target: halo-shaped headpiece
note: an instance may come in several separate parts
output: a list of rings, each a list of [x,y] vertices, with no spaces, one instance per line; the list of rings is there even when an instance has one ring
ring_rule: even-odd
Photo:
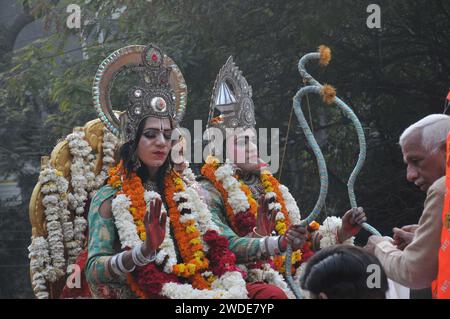
[[[227,128],[250,128],[254,127],[256,123],[254,113],[254,106],[252,98],[252,89],[239,69],[233,61],[233,57],[231,55],[220,70],[215,82],[211,99],[209,116],[208,121],[208,127],[216,127],[224,130]],[[214,117],[215,110],[220,112],[220,116]]]
[[[187,98],[187,87],[183,76],[177,65],[155,45],[151,44],[147,46],[139,45],[131,45],[117,50],[108,56],[100,65],[95,76],[93,87],[93,103],[100,119],[109,130],[124,141],[133,140],[140,122],[146,117],[151,116],[162,118],[170,118],[179,123],[184,116]],[[131,89],[128,93],[128,103],[126,111],[118,117],[114,112],[111,100],[111,91],[116,77],[126,69],[131,69],[139,75],[140,80]]]

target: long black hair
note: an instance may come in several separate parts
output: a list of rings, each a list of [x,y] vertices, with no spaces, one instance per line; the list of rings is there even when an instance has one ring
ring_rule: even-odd
[[[137,129],[135,138],[122,144],[119,148],[116,155],[117,161],[123,160],[124,169],[125,168],[127,172],[127,177],[129,177],[131,172],[135,172],[141,179],[143,183],[149,178],[149,174],[147,169],[137,155],[137,149],[140,140],[142,136],[146,121],[150,117],[145,117],[147,118],[142,119]],[[159,190],[163,191],[164,187],[164,178],[167,171],[173,167],[173,164],[170,153],[163,165],[159,168],[156,177],[156,182]],[[175,128],[174,122],[170,120],[171,129]],[[137,166],[138,160],[140,164],[138,169]]]
[[[304,273],[301,279],[301,287],[316,295],[324,293],[331,299],[384,299],[388,286],[387,277],[378,259],[361,248],[348,245],[338,245],[326,248],[318,252],[309,260]],[[368,279],[371,274],[369,265],[377,265],[380,271],[379,286],[374,288],[368,286]]]

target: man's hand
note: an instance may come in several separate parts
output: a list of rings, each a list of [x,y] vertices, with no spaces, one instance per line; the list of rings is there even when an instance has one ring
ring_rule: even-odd
[[[370,236],[366,245],[364,248],[367,251],[372,254],[376,253],[375,252],[375,246],[380,243],[385,241],[389,241],[392,242],[392,238],[388,237],[384,237],[373,235],[371,236]]]
[[[393,237],[394,241],[393,244],[396,245],[398,249],[403,250],[413,241],[415,232],[419,225],[408,225],[401,228],[402,229],[396,228],[393,229],[394,234]]]
[[[350,210],[345,213],[342,219],[342,225],[338,232],[338,237],[340,242],[344,242],[346,240],[359,233],[361,229],[361,224],[367,221],[366,215],[363,210],[360,206],[359,208],[354,208]]]
[[[305,226],[297,225],[291,225],[287,231],[286,234],[281,236],[280,241],[280,247],[283,252],[287,249],[287,244],[291,245],[291,246],[294,252],[295,251],[301,249],[304,245],[307,240],[308,232],[306,227]]]

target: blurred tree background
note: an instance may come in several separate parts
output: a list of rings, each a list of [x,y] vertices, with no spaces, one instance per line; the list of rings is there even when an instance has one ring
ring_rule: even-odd
[[[367,161],[356,185],[358,204],[364,207],[371,223],[384,234],[391,235],[391,228],[417,222],[422,210],[425,195],[407,182],[405,168],[397,142],[400,134],[408,125],[429,114],[443,112],[444,97],[450,84],[450,0],[420,0],[376,1],[381,9],[381,29],[369,29],[366,24],[368,5],[374,1],[346,0],[245,1],[231,0],[138,1],[128,0],[106,1],[63,1],[18,0],[22,12],[10,24],[0,23],[0,175],[12,174],[16,176],[20,190],[20,200],[13,203],[0,201],[0,297],[32,297],[26,264],[30,233],[27,204],[38,176],[40,157],[49,154],[58,140],[96,116],[91,100],[91,84],[98,65],[111,52],[125,45],[156,43],[170,55],[182,70],[189,88],[188,107],[183,125],[192,130],[194,118],[206,122],[211,91],[216,74],[229,55],[233,55],[236,62],[253,88],[257,127],[280,128],[280,153],[286,152],[281,179],[291,190],[304,214],[313,208],[318,194],[319,182],[315,161],[294,116],[290,129],[289,140],[285,140],[294,95],[302,84],[297,68],[298,58],[324,44],[334,52],[332,62],[326,69],[310,66],[311,73],[321,82],[332,84],[337,88],[338,96],[349,104],[363,123],[368,143]],[[322,148],[328,164],[331,185],[324,215],[342,215],[349,207],[346,184],[357,158],[358,151],[355,130],[339,110],[320,104],[320,100],[312,97],[304,111]],[[46,35],[16,49],[14,44],[21,31],[35,21],[42,21]],[[81,29],[69,29],[66,25],[68,4],[78,3],[81,9]],[[358,239],[363,244],[368,234],[361,234]]]

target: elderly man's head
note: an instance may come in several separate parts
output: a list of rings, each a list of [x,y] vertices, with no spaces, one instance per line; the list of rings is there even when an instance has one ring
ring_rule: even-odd
[[[450,132],[450,116],[439,114],[435,114],[426,117],[407,128],[400,137],[399,143],[402,149],[403,159],[407,166],[407,177],[408,181],[413,182],[423,191],[427,191],[436,180],[445,175],[446,147],[446,140],[447,136]]]

